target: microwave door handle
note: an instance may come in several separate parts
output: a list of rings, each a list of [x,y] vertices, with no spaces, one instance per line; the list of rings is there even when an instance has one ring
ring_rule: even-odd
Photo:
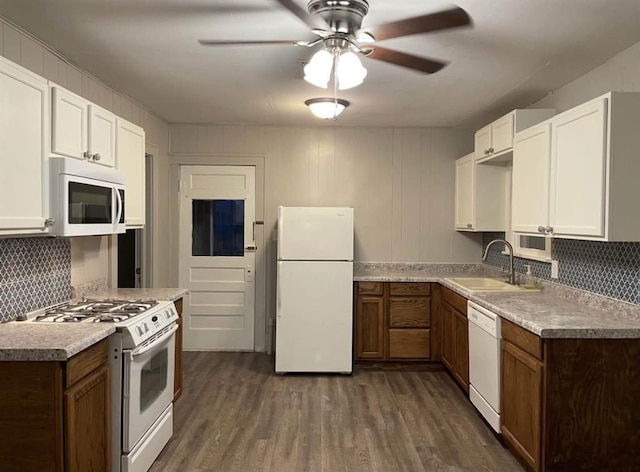
[[[115,186],[113,186],[116,198],[117,204],[117,213],[116,218],[114,224],[114,228],[117,230],[122,214],[123,207],[123,203],[118,188]]]

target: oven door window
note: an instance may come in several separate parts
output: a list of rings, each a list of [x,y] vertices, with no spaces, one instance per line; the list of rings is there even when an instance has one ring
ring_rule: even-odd
[[[122,416],[123,420],[123,452],[130,452],[144,435],[170,404],[173,398],[174,388],[175,346],[175,334],[172,334],[167,340],[147,351],[136,355],[131,351],[124,350],[124,359],[123,406]]]
[[[168,351],[163,349],[148,360],[141,368],[140,393],[140,397],[139,401],[141,413],[144,413],[160,397],[167,387],[168,373]]]
[[[113,223],[112,203],[113,201],[112,188],[86,184],[77,182],[69,182],[68,215],[68,223],[73,224],[109,224]]]

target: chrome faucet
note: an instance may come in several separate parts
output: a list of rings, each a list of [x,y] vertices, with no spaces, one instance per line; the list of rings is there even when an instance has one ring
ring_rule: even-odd
[[[486,261],[488,254],[489,248],[495,243],[500,242],[504,243],[509,250],[509,278],[508,283],[516,286],[515,272],[514,268],[513,255],[513,248],[511,244],[507,241],[503,239],[495,239],[488,243],[482,258],[483,261]]]

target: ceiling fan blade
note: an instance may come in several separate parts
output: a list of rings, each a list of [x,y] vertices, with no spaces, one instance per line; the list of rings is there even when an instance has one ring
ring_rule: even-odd
[[[365,53],[368,58],[381,61],[418,71],[427,74],[431,74],[437,72],[446,66],[448,63],[429,59],[376,46],[370,51]]]
[[[241,46],[264,45],[303,45],[300,43],[307,43],[303,41],[287,40],[236,40],[238,41],[230,40],[198,40],[199,43],[204,46]]]
[[[308,26],[312,30],[326,30],[330,31],[331,29],[327,22],[326,22],[319,16],[312,16],[305,10],[292,0],[276,0],[279,4],[288,10],[296,16]]]
[[[368,27],[360,31],[372,36],[378,41],[411,35],[420,33],[424,33],[464,26],[471,25],[472,21],[466,11],[458,7],[439,12],[380,25]]]

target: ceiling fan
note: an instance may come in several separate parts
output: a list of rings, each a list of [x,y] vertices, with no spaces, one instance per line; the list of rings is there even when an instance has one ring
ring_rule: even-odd
[[[358,53],[372,59],[400,66],[427,74],[435,73],[445,67],[447,63],[377,46],[376,42],[415,34],[431,32],[472,25],[472,20],[463,8],[455,7],[438,12],[375,26],[362,28],[362,21],[370,9],[367,0],[310,0],[306,11],[293,0],[275,0],[281,5],[303,21],[318,38],[311,41],[281,40],[230,41],[222,40],[199,40],[200,44],[207,46],[276,45],[291,45],[310,48],[322,43],[326,50],[339,54],[348,51]]]

